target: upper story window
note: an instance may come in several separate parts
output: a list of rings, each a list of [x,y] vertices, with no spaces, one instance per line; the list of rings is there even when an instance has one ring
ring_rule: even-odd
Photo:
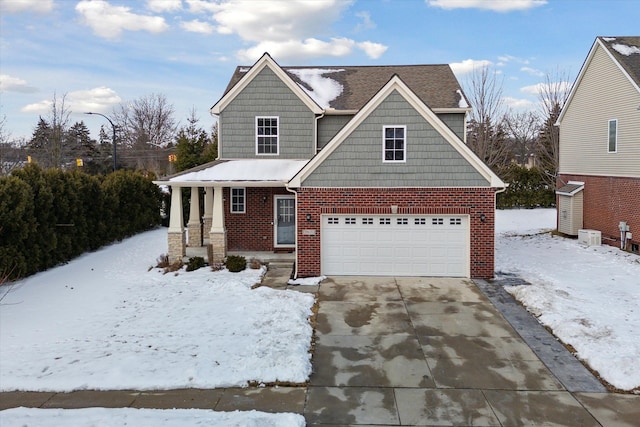
[[[279,152],[279,117],[256,117],[256,154],[263,155],[277,155]]]
[[[617,152],[617,119],[612,119],[608,121],[608,152],[613,153]]]
[[[383,131],[383,162],[406,162],[406,126],[384,126]]]
[[[246,192],[245,188],[231,188],[231,200],[230,207],[231,213],[246,213]]]

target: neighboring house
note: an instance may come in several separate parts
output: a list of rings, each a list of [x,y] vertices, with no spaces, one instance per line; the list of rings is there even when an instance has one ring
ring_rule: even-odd
[[[181,187],[205,188],[204,229],[216,260],[221,260],[229,251],[295,251],[297,277],[325,275],[348,275],[447,276],[489,278],[494,274],[494,227],[495,193],[506,186],[464,143],[468,104],[449,65],[333,67],[280,67],[267,53],[251,67],[238,67],[221,99],[210,109],[219,119],[219,160],[157,182],[172,187],[172,207],[168,234],[170,259],[179,259],[186,253],[181,204]],[[200,245],[200,211],[194,209],[187,225],[191,244]],[[199,206],[198,191],[192,191],[191,206]]]
[[[558,231],[575,236],[579,229],[600,230],[603,243],[618,245],[637,253],[640,240],[640,37],[597,37],[580,72],[557,122],[560,130],[558,197]],[[620,222],[626,223],[626,227],[621,233]]]

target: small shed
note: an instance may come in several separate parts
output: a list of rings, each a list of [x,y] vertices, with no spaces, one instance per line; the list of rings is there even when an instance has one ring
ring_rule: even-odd
[[[577,236],[579,230],[583,228],[583,198],[584,182],[571,181],[555,191],[558,198],[558,218],[557,223],[559,232],[571,236]]]

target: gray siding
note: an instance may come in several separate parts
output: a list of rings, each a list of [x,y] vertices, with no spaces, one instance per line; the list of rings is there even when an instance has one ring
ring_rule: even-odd
[[[465,114],[451,113],[447,113],[445,114],[438,114],[438,116],[463,142],[465,139]]]
[[[432,127],[398,92],[395,91],[353,131],[301,185],[308,187],[456,187],[488,186],[489,182]],[[382,163],[382,132],[385,125],[406,125],[407,159],[405,163]]]
[[[269,68],[265,68],[253,79],[243,91],[239,93],[221,113],[219,117],[220,145],[220,158],[226,159],[247,158],[278,158],[307,159],[312,157],[315,153],[315,115]],[[256,155],[255,116],[279,116],[279,156]]]
[[[342,127],[352,119],[354,115],[327,115],[318,121],[318,149],[322,149],[339,131]]]

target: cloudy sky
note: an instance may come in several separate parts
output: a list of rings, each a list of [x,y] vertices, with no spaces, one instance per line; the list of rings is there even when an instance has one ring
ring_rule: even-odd
[[[175,109],[177,119],[184,122],[193,107],[207,129],[215,120],[207,111],[222,94],[236,65],[251,65],[266,51],[281,65],[369,65],[449,63],[463,83],[475,66],[487,64],[501,75],[507,104],[520,108],[533,108],[536,100],[535,88],[549,72],[575,78],[596,36],[637,35],[640,31],[640,0],[224,0],[0,0],[0,117],[6,116],[5,130],[13,137],[30,137],[40,115],[47,116],[54,93],[59,97],[66,94],[72,122],[84,120],[96,138],[101,117],[82,115],[85,110],[109,115],[118,104],[154,93],[164,94]]]

